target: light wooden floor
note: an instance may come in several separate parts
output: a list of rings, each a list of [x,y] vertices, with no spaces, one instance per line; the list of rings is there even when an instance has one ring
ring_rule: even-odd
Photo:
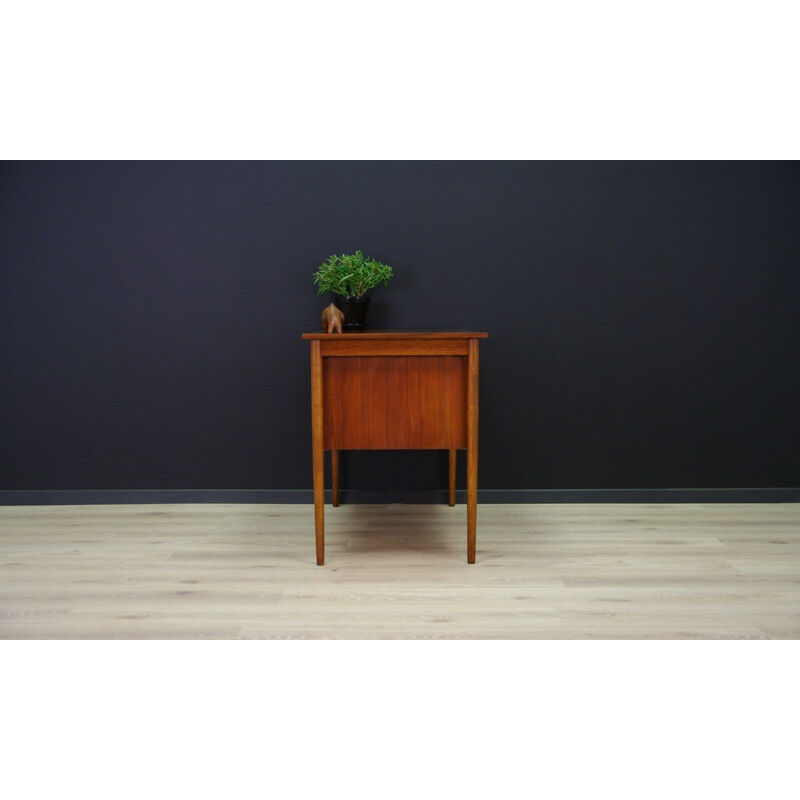
[[[390,505],[326,507],[326,566],[315,565],[313,507],[300,505],[139,505],[0,507],[0,639],[233,639],[237,638],[460,639],[800,638],[800,504],[619,505],[485,505],[479,506],[477,564],[466,564],[465,507]]]

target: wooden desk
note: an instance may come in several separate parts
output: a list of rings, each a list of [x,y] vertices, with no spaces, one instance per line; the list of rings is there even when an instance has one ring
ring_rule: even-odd
[[[331,450],[332,496],[334,506],[338,506],[338,451],[350,449],[447,449],[449,453],[449,505],[455,505],[455,479],[456,449],[467,451],[467,561],[474,564],[476,546],[479,340],[487,337],[488,333],[456,331],[378,331],[343,334],[306,333],[301,336],[311,344],[312,443],[317,565],[324,565],[324,450]]]

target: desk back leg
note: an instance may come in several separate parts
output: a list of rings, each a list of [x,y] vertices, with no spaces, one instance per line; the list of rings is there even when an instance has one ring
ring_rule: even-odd
[[[332,498],[332,503],[333,507],[339,507],[339,450],[330,450],[331,456],[331,476]]]
[[[456,449],[449,449],[449,481],[448,502],[449,506],[455,506],[456,471]]]

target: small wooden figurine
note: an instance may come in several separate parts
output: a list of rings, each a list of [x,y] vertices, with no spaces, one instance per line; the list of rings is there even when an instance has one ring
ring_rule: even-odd
[[[333,333],[335,329],[336,333],[342,333],[342,322],[344,318],[344,314],[336,305],[332,303],[325,308],[321,315],[323,332],[329,333]]]

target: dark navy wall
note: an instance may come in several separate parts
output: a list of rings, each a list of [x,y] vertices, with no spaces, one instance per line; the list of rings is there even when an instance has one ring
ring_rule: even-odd
[[[294,489],[311,487],[307,346],[299,333],[315,328],[327,298],[316,298],[310,274],[330,253],[360,250],[394,266],[396,279],[373,293],[371,327],[481,329],[491,333],[481,350],[481,485],[488,489],[664,487],[800,487],[800,167],[794,162],[608,162],[168,162],[4,163],[0,177],[0,489]],[[351,453],[346,464],[346,483],[360,489],[430,488],[443,479],[444,461],[437,453]]]

